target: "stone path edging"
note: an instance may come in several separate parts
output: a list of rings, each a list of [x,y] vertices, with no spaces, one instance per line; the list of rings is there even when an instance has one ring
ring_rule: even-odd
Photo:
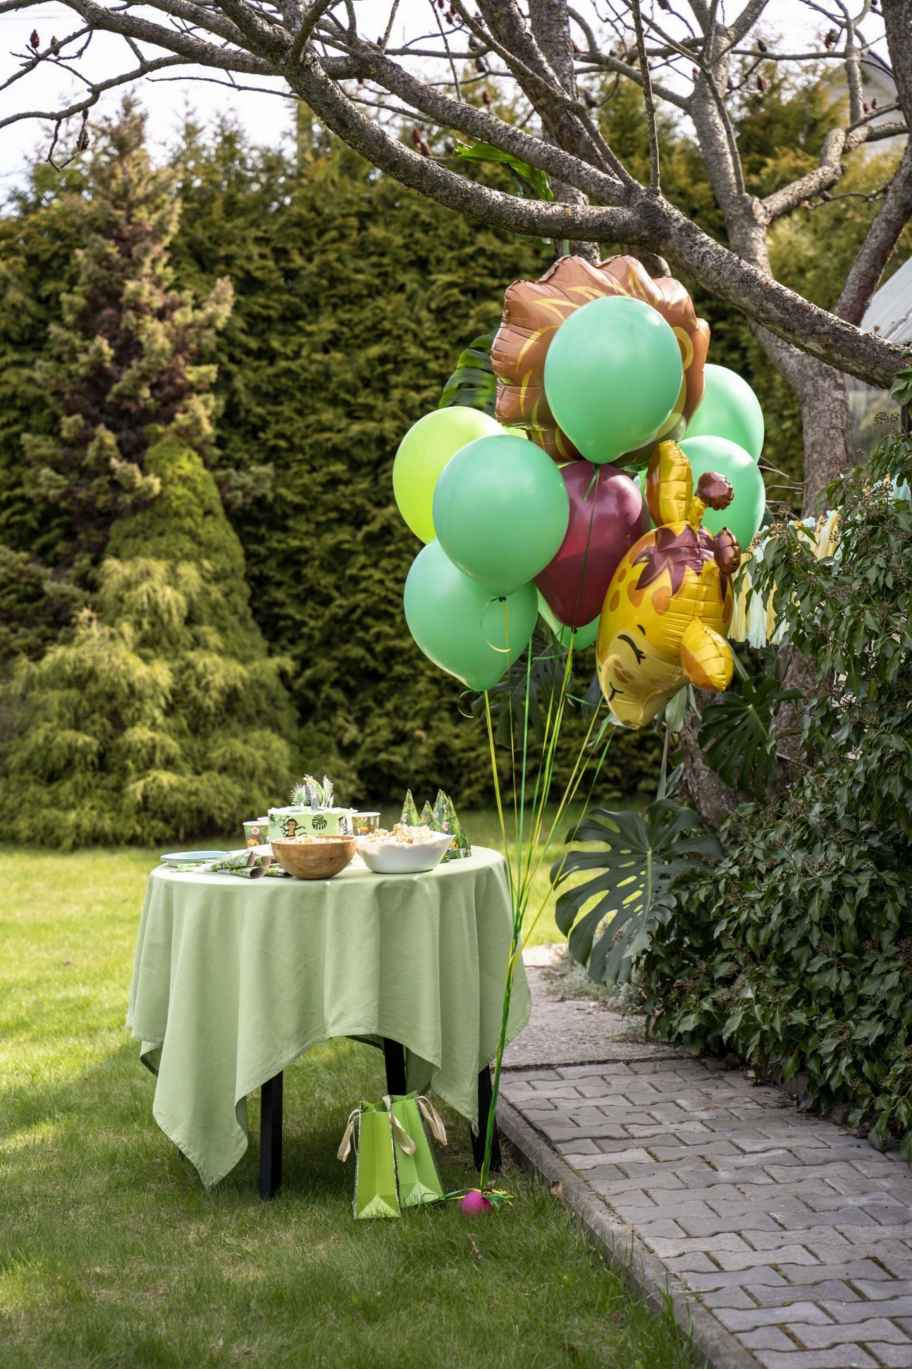
[[[713,1369],[757,1369],[757,1362],[713,1316],[690,1296],[681,1281],[670,1275],[660,1259],[650,1251],[631,1226],[622,1223],[600,1197],[525,1120],[520,1112],[502,1096],[498,1106],[498,1124],[505,1136],[524,1159],[550,1183],[560,1183],[562,1200],[592,1236],[628,1274],[635,1288],[657,1312],[662,1309],[663,1295],[670,1299],[675,1319]]]
[[[556,950],[538,951],[527,963],[533,998],[532,1023],[505,1054],[499,1117],[513,1146],[552,1183],[559,1182],[565,1203],[654,1304],[669,1296],[676,1318],[714,1369],[912,1369],[912,1168],[894,1152],[886,1155],[841,1125],[800,1111],[781,1089],[756,1083],[743,1070],[644,1038],[642,1022],[593,997]]]
[[[509,1140],[552,1182],[559,1180],[566,1203],[655,1301],[667,1291],[679,1321],[716,1369],[912,1369],[912,1170],[897,1154],[884,1154],[834,1123],[798,1112],[780,1089],[754,1085],[744,1073],[715,1060],[677,1054],[636,1059],[627,1042],[621,1059],[506,1068],[502,1081],[500,1117]]]

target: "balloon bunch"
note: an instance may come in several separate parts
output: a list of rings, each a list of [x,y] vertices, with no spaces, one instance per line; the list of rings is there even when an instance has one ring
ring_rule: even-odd
[[[683,609],[682,586],[703,585],[696,597],[724,604],[737,547],[750,545],[764,515],[764,487],[757,465],[763,441],[763,414],[749,385],[728,369],[705,364],[710,332],[679,281],[651,278],[637,260],[623,256],[595,266],[577,257],[565,257],[540,280],[515,282],[506,293],[502,323],[490,353],[498,384],[497,418],[460,405],[437,410],[422,417],[402,439],[393,468],[394,493],[404,520],[427,545],[416,556],[405,582],[405,621],[420,649],[438,666],[477,692],[491,688],[527,648],[540,614],[562,645],[580,649],[599,638],[598,657],[605,696],[618,722],[639,727],[661,708],[667,688],[649,688],[643,708],[619,704],[618,680],[642,663],[614,661],[619,598],[612,591],[621,566],[628,577],[623,613],[632,605],[633,571],[647,550],[673,538],[692,547],[687,573],[656,584],[650,596],[655,656],[676,663],[666,680],[692,678],[680,642],[663,641],[676,614],[662,618],[663,589]],[[725,632],[721,615],[703,605],[696,617],[712,632]],[[647,478],[655,486],[649,505],[660,529],[653,534],[645,498]],[[674,499],[667,491],[676,480],[683,486]],[[698,628],[690,627],[687,643],[695,643]],[[644,588],[649,565],[636,575]]]

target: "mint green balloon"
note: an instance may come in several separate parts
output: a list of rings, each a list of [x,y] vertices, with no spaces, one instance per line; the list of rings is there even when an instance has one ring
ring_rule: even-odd
[[[536,586],[528,584],[502,599],[492,595],[479,582],[464,574],[448,559],[438,541],[432,541],[418,553],[408,573],[404,593],[404,608],[407,625],[418,647],[438,667],[478,692],[493,687],[522,653],[531,638],[538,613]]]
[[[557,465],[538,445],[512,435],[482,437],[460,450],[446,466],[437,483],[433,504],[433,519],[441,546],[452,562],[495,594],[508,594],[527,584],[551,561],[563,541],[569,521],[569,498]]]
[[[726,438],[742,447],[755,461],[759,460],[763,446],[765,429],[762,408],[752,388],[740,375],[726,367],[708,363],[704,370],[704,386],[703,397],[687,425],[686,437],[715,436]]]
[[[672,328],[656,310],[644,302],[624,295],[593,300],[570,314],[557,330],[547,352],[544,369],[544,386],[548,403],[561,428],[584,456],[594,463],[610,462],[652,440],[669,417],[678,398],[684,375],[680,348]]]
[[[480,411],[466,406],[450,406],[424,415],[408,431],[400,443],[393,465],[393,491],[402,517],[412,531],[424,542],[432,541],[436,535],[432,514],[433,495],[439,475],[451,459],[463,446],[484,435],[496,435],[504,431],[495,419]]]
[[[742,549],[746,549],[761,525],[766,505],[765,486],[757,464],[747,451],[728,439],[714,436],[687,437],[679,445],[688,458],[692,470],[694,491],[702,474],[711,471],[722,475],[730,481],[734,491],[733,501],[727,508],[719,510],[706,508],[703,518],[703,527],[713,535],[725,527],[730,529]]]
[[[576,629],[564,625],[557,618],[544,596],[538,592],[538,612],[558,639],[562,647],[568,648],[572,642],[576,651],[586,649],[595,643],[598,633],[600,621],[600,614],[588,623]]]

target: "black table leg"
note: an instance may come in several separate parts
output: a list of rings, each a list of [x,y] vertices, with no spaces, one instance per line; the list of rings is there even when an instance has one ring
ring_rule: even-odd
[[[473,1155],[476,1167],[480,1170],[483,1161],[485,1144],[486,1130],[492,1102],[492,1083],[490,1066],[486,1066],[478,1075],[478,1114],[479,1128],[478,1133],[472,1132]],[[499,1172],[502,1167],[502,1160],[499,1133],[495,1121],[492,1141],[491,1164],[490,1168],[492,1172]]]
[[[404,1095],[407,1091],[405,1048],[398,1042],[384,1038],[383,1045],[386,1076],[387,1095]]]
[[[275,1196],[281,1184],[282,1176],[283,1074],[279,1073],[261,1086],[260,1156],[259,1189],[261,1199],[268,1200]]]

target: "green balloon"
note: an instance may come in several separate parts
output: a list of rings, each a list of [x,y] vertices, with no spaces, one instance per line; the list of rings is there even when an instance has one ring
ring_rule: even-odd
[[[715,436],[729,439],[747,451],[755,461],[759,460],[763,447],[765,427],[761,406],[753,390],[743,378],[729,368],[708,363],[704,370],[704,389],[701,401],[688,423],[686,437]]]
[[[766,505],[765,487],[759,468],[747,451],[728,439],[714,436],[687,437],[679,446],[689,459],[693,475],[694,491],[701,475],[709,471],[718,473],[729,479],[734,491],[734,498],[729,506],[720,510],[706,509],[703,518],[703,527],[713,535],[726,526],[733,533],[742,549],[746,549],[761,525]]]
[[[433,517],[442,548],[453,563],[496,594],[508,594],[532,580],[553,558],[565,537],[569,519],[569,498],[557,465],[535,444],[511,435],[480,438],[459,451],[441,474],[434,494]]]
[[[568,648],[572,642],[576,651],[585,649],[593,645],[597,638],[600,620],[600,615],[581,627],[576,629],[564,625],[556,617],[543,595],[538,592],[538,612],[554,633],[563,648]]]
[[[495,419],[480,411],[466,406],[452,406],[426,414],[408,430],[397,451],[393,466],[393,482],[394,496],[404,521],[421,540],[428,542],[436,537],[432,513],[434,489],[441,472],[455,454],[465,445],[482,436],[499,434],[504,431]]]
[[[657,311],[643,301],[622,295],[593,300],[570,314],[557,330],[547,352],[544,370],[544,385],[548,403],[558,423],[584,457],[596,463],[609,462],[648,443],[671,415],[684,378],[680,347],[672,328]]]
[[[422,652],[439,667],[477,692],[492,687],[520,656],[533,634],[538,608],[535,585],[526,585],[502,599],[492,595],[477,581],[461,572],[446,556],[438,541],[433,541],[421,550],[409,570],[404,591],[404,611],[409,630]]]

